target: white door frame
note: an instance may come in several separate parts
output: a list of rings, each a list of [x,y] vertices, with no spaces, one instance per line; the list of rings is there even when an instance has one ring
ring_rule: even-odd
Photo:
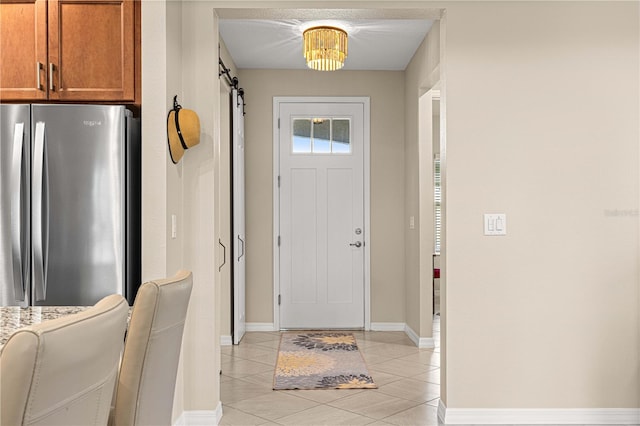
[[[273,97],[273,103],[273,214],[273,323],[274,331],[280,330],[280,307],[279,303],[280,285],[280,254],[278,240],[280,229],[279,188],[278,189],[280,135],[279,128],[279,112],[281,103],[361,103],[364,108],[364,191],[364,223],[366,240],[364,246],[364,329],[369,331],[371,326],[370,311],[370,248],[371,244],[370,209],[370,97]]]

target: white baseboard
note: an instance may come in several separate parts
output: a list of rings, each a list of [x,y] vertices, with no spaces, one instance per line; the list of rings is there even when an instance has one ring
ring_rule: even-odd
[[[414,343],[419,348],[435,348],[435,340],[431,337],[419,337],[415,331],[411,329],[412,328],[405,324],[404,332]]]
[[[370,331],[405,331],[405,323],[378,322],[372,322],[370,325]]]
[[[420,337],[405,323],[379,322],[371,322],[371,331],[400,331],[405,332],[409,338],[413,341],[416,346],[420,348],[434,348],[435,344],[434,339],[429,337]]]
[[[444,423],[445,423],[446,411],[446,406],[441,399],[439,401],[437,415],[439,422]]]
[[[246,331],[249,332],[274,331],[278,331],[274,328],[274,323],[246,323]]]
[[[640,424],[640,409],[635,408],[621,409],[526,409],[448,409],[441,400],[438,407],[438,418],[445,424],[491,424],[495,425],[502,424],[525,424],[529,425],[536,424],[550,424],[554,425],[569,424],[628,425]]]
[[[233,341],[231,336],[229,335],[221,335],[220,338],[220,345],[223,346],[229,346],[233,345]]]
[[[216,410],[196,410],[184,411],[174,424],[174,426],[213,426],[219,424],[223,414],[222,403],[218,402]]]

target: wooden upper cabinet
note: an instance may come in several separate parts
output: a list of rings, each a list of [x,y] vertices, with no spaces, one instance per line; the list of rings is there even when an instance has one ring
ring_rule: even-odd
[[[133,101],[135,93],[134,80],[134,0],[49,0],[49,62],[52,84],[49,88],[49,100]]]
[[[45,99],[56,101],[136,102],[136,72],[140,72],[135,59],[139,52],[135,45],[137,39],[136,22],[136,0],[0,0],[0,46],[3,61],[0,65],[0,100],[34,100]],[[37,81],[41,86],[40,90],[36,85]]]
[[[0,4],[0,100],[40,100],[47,99],[47,8],[46,0],[29,0],[9,1],[3,0]]]

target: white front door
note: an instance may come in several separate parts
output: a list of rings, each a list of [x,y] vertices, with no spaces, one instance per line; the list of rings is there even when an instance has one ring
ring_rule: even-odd
[[[279,168],[280,186],[279,190],[280,284],[280,327],[284,329],[351,328],[362,328],[365,324],[364,246],[369,232],[365,229],[364,208],[364,103],[280,102],[279,107]]]

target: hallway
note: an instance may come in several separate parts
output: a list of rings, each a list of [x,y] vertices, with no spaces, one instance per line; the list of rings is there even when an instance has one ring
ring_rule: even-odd
[[[223,405],[222,425],[438,425],[437,410],[439,400],[440,358],[440,316],[434,318],[434,331],[435,349],[420,349],[402,332],[368,332],[358,331],[354,333],[371,374],[380,388],[372,390],[317,390],[273,391],[271,387],[280,336],[279,332],[252,332],[246,334],[240,345],[221,347],[221,398]]]

